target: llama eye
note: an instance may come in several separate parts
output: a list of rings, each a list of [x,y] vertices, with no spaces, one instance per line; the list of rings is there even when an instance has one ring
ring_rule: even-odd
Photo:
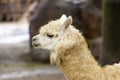
[[[55,35],[50,34],[47,34],[47,37],[51,38]]]

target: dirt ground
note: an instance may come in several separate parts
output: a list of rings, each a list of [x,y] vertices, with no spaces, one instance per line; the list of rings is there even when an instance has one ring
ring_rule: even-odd
[[[11,45],[1,45],[0,43],[0,80],[65,80],[65,78],[62,73],[59,69],[60,68],[58,68],[47,63],[48,64],[42,63],[32,62],[30,58],[29,49],[28,41],[27,43],[25,42],[26,43]]]
[[[65,80],[63,76],[64,75],[58,74],[51,74],[49,75],[40,75],[34,76],[30,77],[32,76],[28,77],[21,78],[9,79],[10,80]]]
[[[60,68],[58,68],[54,66],[52,66],[48,64],[32,63],[14,63],[8,64],[8,63],[6,64],[0,64],[0,80],[65,80],[65,78],[62,73],[59,69]]]
[[[29,77],[18,79],[15,80],[65,80],[63,76],[60,74],[52,74],[50,75],[46,75],[40,76],[40,75],[33,77]],[[11,80],[11,79],[10,78],[10,80]]]

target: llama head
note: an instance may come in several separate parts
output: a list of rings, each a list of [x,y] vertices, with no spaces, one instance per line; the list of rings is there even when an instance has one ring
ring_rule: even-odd
[[[62,15],[60,19],[53,21],[49,22],[48,24],[41,27],[39,31],[39,34],[33,37],[32,39],[32,43],[35,48],[40,48],[50,50],[51,54],[50,55],[50,60],[51,64],[56,64],[57,60],[58,53],[57,52],[58,47],[61,43],[62,42],[63,42],[64,35],[67,30],[69,30],[70,25],[71,27],[72,22],[72,18],[71,16],[67,17],[65,16],[67,15]]]
[[[57,44],[58,44],[62,37],[63,37],[64,33],[72,23],[72,17],[71,16],[67,17],[65,16],[67,15],[62,15],[60,19],[53,21],[49,22],[48,24],[41,27],[39,31],[39,34],[33,37],[32,39],[32,43],[34,47],[39,48],[47,49],[51,51],[55,51],[55,48]]]

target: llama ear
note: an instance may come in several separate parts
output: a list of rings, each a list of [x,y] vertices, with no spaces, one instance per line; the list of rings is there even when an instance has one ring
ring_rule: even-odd
[[[72,17],[70,16],[67,18],[66,19],[63,23],[60,29],[60,34],[62,35],[67,28],[72,24]]]
[[[67,29],[72,23],[72,17],[70,15],[65,21],[63,24],[64,29]]]
[[[60,18],[61,21],[63,21],[67,19],[66,15],[64,13]]]

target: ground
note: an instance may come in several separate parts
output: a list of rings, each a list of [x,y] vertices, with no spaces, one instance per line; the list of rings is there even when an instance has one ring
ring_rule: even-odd
[[[16,45],[1,45],[0,48],[0,80],[49,80],[47,79],[52,80],[65,80],[65,79],[61,71],[57,67],[53,66],[48,63],[40,63],[39,61],[39,63],[31,61],[29,52],[29,48],[27,44],[24,43],[25,45],[20,44]]]
[[[31,63],[26,63],[28,64],[24,63],[14,63],[10,64],[6,63],[8,64],[1,64],[0,67],[0,80],[49,80],[47,79],[52,80],[65,80],[65,79],[62,73],[57,67],[49,65],[50,64]]]

